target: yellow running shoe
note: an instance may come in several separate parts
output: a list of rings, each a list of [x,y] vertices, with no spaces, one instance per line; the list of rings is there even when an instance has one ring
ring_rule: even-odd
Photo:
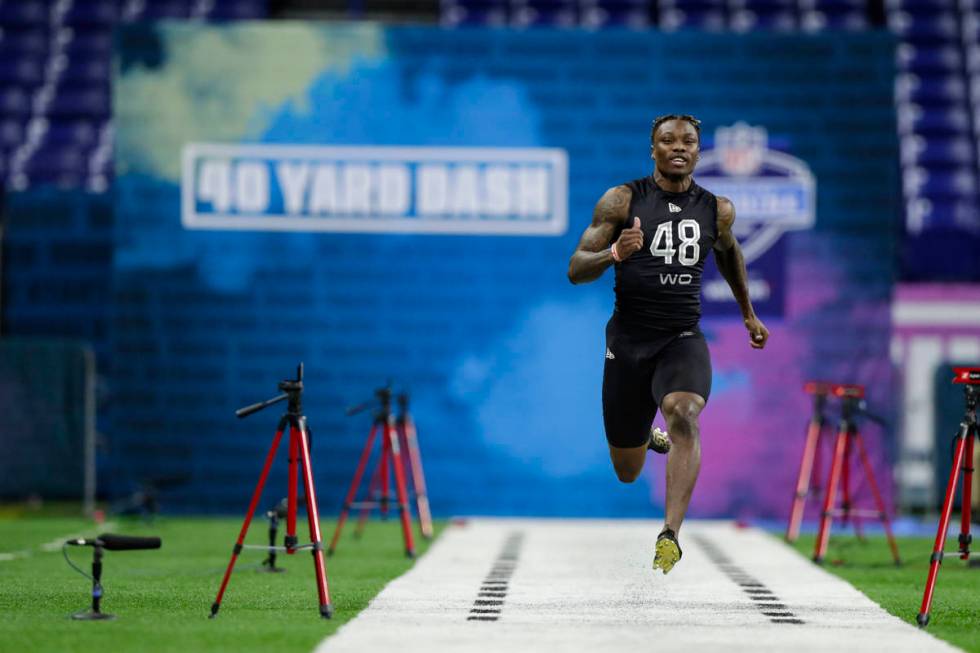
[[[660,454],[666,454],[671,449],[671,442],[669,438],[668,433],[657,427],[651,426],[649,434],[648,448]]]
[[[665,575],[669,573],[674,566],[682,557],[682,551],[679,545],[674,531],[668,528],[665,528],[659,535],[655,547],[655,555],[653,563],[654,570],[661,569]]]

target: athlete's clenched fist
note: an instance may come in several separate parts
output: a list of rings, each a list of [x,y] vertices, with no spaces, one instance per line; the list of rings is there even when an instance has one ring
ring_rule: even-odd
[[[640,219],[634,216],[634,221],[632,226],[623,230],[618,240],[612,246],[612,250],[613,258],[619,261],[624,260],[642,248],[644,237],[642,232]]]

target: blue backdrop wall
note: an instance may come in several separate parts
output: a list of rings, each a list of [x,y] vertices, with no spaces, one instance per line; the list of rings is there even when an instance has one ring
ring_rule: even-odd
[[[891,380],[887,355],[897,180],[891,40],[883,34],[800,36],[477,30],[446,31],[417,27],[285,25],[131,27],[120,32],[114,93],[117,133],[116,225],[112,330],[112,464],[117,480],[186,474],[189,480],[162,497],[169,510],[241,511],[273,434],[277,409],[236,422],[234,408],[270,396],[301,360],[307,367],[306,410],[314,430],[314,469],[325,512],[338,507],[369,425],[368,417],[345,418],[342,411],[388,380],[412,393],[434,508],[437,514],[651,515],[662,510],[662,469],[656,465],[633,487],[615,481],[602,432],[600,397],[604,325],[612,306],[611,278],[573,288],[566,279],[567,262],[600,194],[612,185],[650,173],[649,126],[654,115],[691,112],[703,120],[705,150],[716,144],[715,129],[741,122],[766,130],[762,150],[789,153],[815,178],[815,220],[779,235],[750,267],[773,339],[765,353],[750,351],[734,304],[719,294],[706,310],[705,328],[715,361],[715,387],[704,420],[704,471],[692,507],[697,514],[781,516],[787,509],[808,406],[801,381],[814,376],[868,384],[879,409],[887,411]],[[285,492],[285,466],[279,462],[270,496]],[[887,435],[871,436],[879,461],[888,457]],[[465,205],[470,187],[481,189],[481,206]]]

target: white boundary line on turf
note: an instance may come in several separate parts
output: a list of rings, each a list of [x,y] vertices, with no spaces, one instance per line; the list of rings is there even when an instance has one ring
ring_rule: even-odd
[[[40,544],[35,548],[43,552],[54,552],[60,550],[64,543],[68,540],[90,537],[94,535],[96,530],[111,530],[118,525],[114,522],[106,522],[95,528],[89,529],[60,536],[49,541]],[[17,551],[7,552],[0,552],[0,562],[8,562],[29,557],[34,554],[34,549],[22,549]]]

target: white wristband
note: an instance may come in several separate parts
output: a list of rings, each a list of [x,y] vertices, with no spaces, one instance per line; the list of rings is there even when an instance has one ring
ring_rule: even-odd
[[[615,242],[610,246],[611,255],[616,263],[622,262],[622,259],[620,257],[616,248],[616,244]]]

